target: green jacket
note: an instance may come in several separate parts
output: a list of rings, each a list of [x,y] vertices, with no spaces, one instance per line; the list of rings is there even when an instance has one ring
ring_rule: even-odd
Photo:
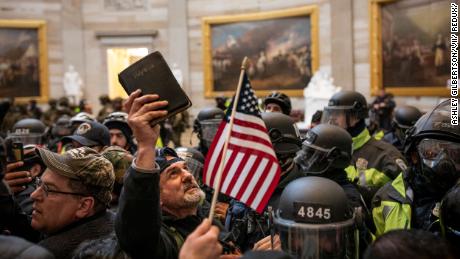
[[[345,169],[347,175],[351,182],[357,182],[361,192],[366,201],[367,204],[370,204],[371,199],[378,189],[398,176],[401,172],[407,168],[404,158],[400,152],[393,146],[383,141],[377,140],[371,136],[368,130],[364,129],[359,135],[353,138],[353,152],[351,165]]]
[[[412,189],[405,183],[402,172],[395,180],[385,185],[377,192],[372,201],[372,213],[373,219],[376,229],[375,236],[379,236],[393,229],[407,229],[411,228],[413,193]]]

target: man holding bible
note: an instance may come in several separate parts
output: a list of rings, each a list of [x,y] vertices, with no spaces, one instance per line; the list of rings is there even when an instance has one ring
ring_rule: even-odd
[[[178,258],[179,252],[187,236],[195,230],[206,216],[200,205],[204,199],[204,193],[199,187],[195,179],[186,166],[185,161],[178,157],[174,150],[167,148],[161,149],[157,156],[154,148],[160,131],[159,125],[151,126],[149,122],[167,115],[167,111],[163,110],[168,103],[155,94],[141,96],[141,91],[137,90],[131,94],[125,106],[126,111],[128,111],[128,122],[138,142],[138,150],[137,155],[128,171],[124,183],[124,188],[119,201],[119,209],[116,221],[116,232],[121,248],[133,258]]]

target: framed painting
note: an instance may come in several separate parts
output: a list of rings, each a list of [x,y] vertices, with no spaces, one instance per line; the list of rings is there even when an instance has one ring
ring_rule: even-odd
[[[371,0],[370,5],[371,33],[370,38],[371,46],[370,50],[371,74],[371,91],[373,95],[377,95],[379,90],[383,89],[392,94],[402,96],[449,96],[450,90],[448,83],[450,76],[450,0]]]
[[[0,97],[13,97],[19,101],[25,101],[31,99],[35,99],[40,102],[46,102],[48,98],[48,71],[46,31],[46,22],[41,20],[0,20]]]
[[[318,10],[316,6],[306,6],[293,9],[237,15],[206,17],[202,19],[203,40],[205,97],[232,96],[237,86],[242,61],[246,55],[249,59],[247,70],[253,88],[258,96],[262,97],[275,90],[283,92],[291,96],[303,96],[303,90],[307,85],[313,74],[318,68],[319,63],[318,38]]]

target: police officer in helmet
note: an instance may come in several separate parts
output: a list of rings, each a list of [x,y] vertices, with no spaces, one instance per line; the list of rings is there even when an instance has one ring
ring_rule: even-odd
[[[282,193],[278,209],[275,213],[274,218],[274,222],[279,232],[282,250],[298,258],[358,258],[357,243],[358,238],[356,228],[354,211],[348,202],[347,196],[344,191],[338,184],[331,180],[322,177],[310,176],[297,179],[288,184]]]
[[[193,132],[197,133],[199,140],[199,145],[197,148],[205,157],[212,142],[220,124],[225,115],[221,109],[214,107],[203,108],[198,114],[197,117],[194,121],[193,128]]]
[[[365,120],[368,116],[368,109],[366,100],[362,94],[354,91],[340,91],[332,96],[329,100],[328,106],[325,107],[322,118],[323,122],[335,125],[347,130],[352,137],[353,143],[353,152],[351,164],[346,170],[349,179],[358,184],[359,189],[369,208],[370,206],[372,197],[379,188],[396,177],[405,167],[404,157],[396,148],[389,144],[371,137],[369,131],[366,127]]]
[[[324,177],[332,180],[339,184],[345,191],[352,207],[362,207],[361,196],[356,188],[348,179],[344,169],[349,166],[352,155],[352,139],[349,133],[343,129],[337,126],[326,124],[320,124],[307,132],[306,138],[302,144],[302,150],[299,151],[294,161],[302,168],[302,172],[308,175],[314,175]]]
[[[291,101],[289,97],[283,93],[278,92],[274,92],[270,94],[264,99],[264,111],[267,112],[279,112],[288,115],[290,115],[292,108]]]
[[[297,128],[293,119],[285,114],[266,112],[262,114],[262,118],[265,124],[272,144],[279,163],[281,167],[281,176],[278,185],[269,202],[269,206],[276,208],[279,197],[283,188],[291,181],[303,175],[298,165],[295,164],[294,159],[297,153],[301,148],[302,143],[301,143],[299,130]]]
[[[405,228],[419,228],[427,230],[439,217],[440,201],[445,194],[458,180],[460,176],[460,127],[451,125],[450,117],[451,107],[450,100],[446,100],[429,113],[422,116],[408,133],[404,148],[409,164],[408,170],[402,173],[394,180],[386,185],[378,191],[373,200],[373,217],[377,230],[377,236],[392,229]]]
[[[28,119],[23,119],[15,123],[13,127],[11,132],[8,134],[7,141],[16,142],[20,142],[24,145],[42,145],[46,144],[46,140],[47,128],[45,124],[40,120],[31,118],[26,118]]]
[[[392,130],[385,133],[385,134],[382,140],[387,142],[391,144],[396,147],[399,151],[403,151],[403,143],[406,135],[406,131],[413,126],[416,122],[422,115],[419,109],[413,106],[404,106],[396,108],[392,122]]]

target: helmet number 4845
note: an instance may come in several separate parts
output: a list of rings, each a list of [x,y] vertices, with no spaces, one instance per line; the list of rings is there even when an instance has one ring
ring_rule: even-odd
[[[331,213],[330,208],[326,208],[310,206],[300,206],[299,211],[298,209],[297,215],[301,217],[302,218],[311,218],[309,219],[315,218],[322,219],[326,219],[326,220],[331,218]]]

